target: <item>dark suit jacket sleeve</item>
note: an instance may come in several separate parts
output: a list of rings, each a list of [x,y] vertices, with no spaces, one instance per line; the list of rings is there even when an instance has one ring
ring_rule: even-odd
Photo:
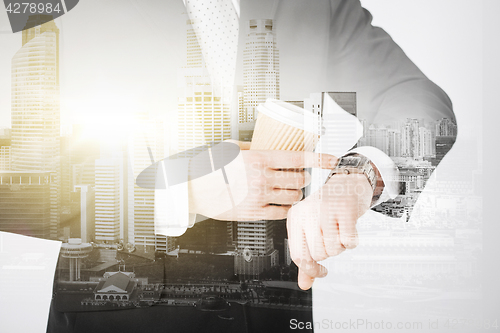
[[[452,103],[444,91],[426,77],[384,30],[371,24],[372,16],[357,0],[331,0],[327,73],[330,86],[334,87],[339,91],[356,91],[358,101],[358,118],[366,120],[365,126],[372,124],[393,124],[397,122],[405,122],[409,119],[415,119],[429,123],[446,118],[457,124],[452,108]],[[415,203],[419,190],[411,194],[411,200],[398,200],[392,201],[392,205],[396,202],[407,205],[404,210],[409,213],[413,210],[410,203]],[[437,165],[439,160],[433,159],[433,165]],[[448,142],[449,149],[454,142],[453,138],[450,146]],[[402,186],[402,194],[404,194],[404,186]],[[381,212],[388,213],[378,207]]]

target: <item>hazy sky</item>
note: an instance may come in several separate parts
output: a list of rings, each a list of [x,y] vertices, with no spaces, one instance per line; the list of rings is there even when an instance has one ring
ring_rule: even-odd
[[[100,121],[119,120],[121,115],[137,111],[146,111],[163,114],[175,110],[177,102],[177,69],[185,64],[185,22],[184,7],[181,0],[150,0],[146,1],[128,0],[86,0],[80,2],[73,10],[55,21],[61,32],[60,40],[61,119],[63,123],[87,121],[93,119]],[[482,62],[481,12],[478,7],[470,6],[470,1],[443,0],[438,2],[430,0],[408,1],[379,0],[361,2],[374,14],[374,24],[384,27],[408,55],[427,75],[446,91],[452,100],[458,120],[464,119],[463,124],[480,123],[481,100],[476,97],[481,95]],[[293,30],[292,21],[283,21],[278,27],[278,47],[280,51],[281,100],[302,99],[318,89],[319,85],[310,74],[309,64],[314,65],[315,49],[316,37],[312,34],[308,45],[293,45],[293,40],[286,46],[279,37],[298,31],[307,32],[307,27]],[[0,126],[10,126],[10,78],[12,57],[21,46],[21,33],[11,34],[6,11],[0,11]],[[249,2],[242,1],[242,23],[251,18],[272,18],[274,1],[268,0],[253,0]],[[301,62],[294,49],[311,49],[309,62]],[[236,78],[238,84],[242,84],[241,59],[242,42],[240,42],[239,67]],[[288,13],[287,16],[298,15],[316,15],[313,7],[309,13]],[[240,40],[245,30],[240,27]]]

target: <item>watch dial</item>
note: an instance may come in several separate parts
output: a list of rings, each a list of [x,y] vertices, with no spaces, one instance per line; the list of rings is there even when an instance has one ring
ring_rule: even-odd
[[[340,167],[356,167],[359,165],[361,158],[359,157],[350,156],[342,158],[339,164]]]

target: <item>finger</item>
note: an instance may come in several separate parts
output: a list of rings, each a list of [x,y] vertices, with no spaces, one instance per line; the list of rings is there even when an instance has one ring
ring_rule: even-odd
[[[340,241],[343,246],[347,249],[351,249],[355,248],[358,244],[358,235],[357,231],[356,226],[357,219],[355,213],[351,212],[348,209],[340,215],[338,220]]]
[[[273,188],[290,189],[298,190],[303,188],[310,184],[311,180],[311,176],[307,171],[300,169],[300,171],[280,170],[269,170],[268,168],[270,174],[270,178],[268,180],[269,183]]]
[[[303,290],[307,290],[311,288],[314,281],[314,278],[309,276],[303,271],[300,268],[298,271],[298,286]]]
[[[294,261],[297,266],[303,273],[312,278],[317,278],[317,277],[321,278],[326,276],[328,272],[326,268],[324,266],[309,258],[309,260],[301,259],[295,259],[298,261]]]
[[[279,151],[273,151],[273,154],[269,154],[267,164],[271,169],[289,169],[312,168],[332,169],[335,165],[337,161],[336,157],[332,155],[309,152]]]
[[[334,256],[338,255],[347,249],[344,246],[341,242],[340,238],[340,234],[338,224],[334,222],[325,227],[322,228],[323,240],[325,247],[326,253],[327,251],[328,256]]]
[[[321,229],[319,225],[309,225],[308,227],[306,222],[304,225],[307,226],[304,231],[306,239],[309,252],[312,259],[317,262],[327,259],[328,255],[325,246]],[[307,218],[312,218],[308,216]]]
[[[266,200],[268,203],[284,205],[292,205],[298,202],[302,199],[303,194],[302,190],[297,190],[277,189],[271,189],[270,193],[266,196]]]
[[[303,231],[297,232],[292,230],[290,234],[289,230],[289,238],[290,254],[292,259],[297,266],[301,270],[310,277],[316,278],[317,277],[323,277],[327,275],[327,268],[319,264],[314,260],[313,260],[309,251],[308,246],[305,235]]]
[[[291,207],[291,205],[284,205],[278,206],[272,205],[268,205],[261,208],[263,209],[265,218],[263,219],[270,220],[281,220],[286,218],[288,211]]]

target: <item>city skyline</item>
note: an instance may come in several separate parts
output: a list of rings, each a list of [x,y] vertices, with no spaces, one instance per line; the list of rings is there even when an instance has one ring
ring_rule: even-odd
[[[145,301],[162,302],[162,296],[150,296],[149,291],[154,289],[170,291],[168,285],[179,278],[209,286],[213,283],[223,284],[224,296],[229,298],[238,290],[228,283],[212,282],[235,273],[242,279],[272,279],[291,288],[295,272],[287,248],[286,230],[279,223],[267,221],[229,223],[223,226],[216,221],[206,221],[196,225],[191,240],[174,240],[154,235],[154,199],[153,192],[134,186],[136,175],[151,163],[171,154],[167,149],[174,143],[161,133],[164,117],[150,118],[143,112],[144,118],[131,118],[134,130],[120,146],[120,139],[113,143],[116,149],[102,146],[97,156],[86,160],[92,153],[85,154],[82,150],[61,163],[63,204],[61,208],[72,216],[80,214],[80,229],[76,232],[62,223],[63,230],[59,230],[59,238],[68,244],[79,241],[69,240],[79,235],[94,246],[91,256],[76,261],[62,253],[56,290],[61,296],[63,287],[71,291],[71,280],[88,283],[94,290],[91,302],[86,298],[81,301],[81,306],[103,305],[104,300],[96,297],[117,297],[116,293],[107,293],[103,285],[111,281],[110,276],[129,268],[140,279],[149,278],[148,282],[138,284],[134,287]],[[464,255],[464,249],[475,248],[471,242],[482,234],[472,235],[479,227],[477,208],[480,204],[480,198],[472,205],[462,203],[458,208],[442,191],[443,184],[439,184],[434,201],[426,201],[417,209],[420,220],[391,222],[374,219],[359,224],[360,238],[365,241],[357,250],[336,260],[330,271],[348,296],[356,287],[356,283],[386,283],[389,287],[362,290],[375,298],[394,289],[403,288],[418,290],[416,298],[426,296],[425,286],[433,287],[433,295],[439,296],[463,287],[464,282],[477,276],[477,255]],[[432,160],[441,158],[453,142],[439,139],[456,135],[456,127],[444,118],[429,122],[409,118],[396,124],[380,122],[370,123],[362,119],[366,135],[359,143],[377,147],[396,159],[401,172],[399,181],[405,185],[404,194],[398,199],[376,208],[377,211],[395,218],[412,212],[418,195],[423,191],[433,171]],[[184,127],[193,126],[188,117],[190,111],[195,111],[198,103],[205,109],[215,110],[214,93],[205,73],[199,74],[199,52],[191,50],[193,61],[179,71],[184,92],[178,90],[178,109],[184,112]],[[293,104],[307,107],[316,105],[317,95],[348,96],[349,103],[339,103],[349,113],[356,114],[357,100],[355,92],[316,91],[308,95],[290,97]],[[258,301],[251,301],[261,306],[265,303],[258,298],[271,302],[272,298],[266,294],[272,288],[255,283],[250,289]],[[197,145],[208,136],[216,141],[216,126],[207,128],[198,127],[200,135],[179,150]],[[193,287],[188,290],[172,292],[169,297],[184,299],[188,295],[204,295]],[[294,304],[292,298],[284,297],[274,301],[276,305],[286,307]],[[87,182],[95,185],[95,191],[69,190]],[[65,140],[72,146],[72,137],[79,133],[77,125],[71,136],[61,137],[61,152]],[[0,187],[0,195],[10,195],[10,185]],[[167,263],[161,273],[157,272],[154,262]],[[210,246],[193,242],[193,238],[214,243]],[[193,88],[193,83],[204,81],[204,89]],[[90,213],[95,211],[95,220],[86,218],[82,212]],[[428,248],[436,251],[436,255],[425,254]],[[459,276],[451,279],[443,278],[442,274]],[[140,257],[145,267],[135,266]],[[141,137],[141,131],[152,135],[147,138]],[[463,222],[462,215],[470,217],[470,222]],[[427,214],[426,207],[435,212],[434,216]],[[322,108],[318,106],[310,111],[321,112]],[[114,138],[101,137],[103,143]],[[211,265],[222,268],[215,273]],[[95,200],[95,206],[88,206],[89,201]],[[462,186],[476,186],[477,181]],[[127,298],[131,297],[131,291],[127,290]],[[100,127],[105,130],[111,123]],[[189,140],[188,129],[184,137]],[[167,252],[165,257],[157,252]],[[279,35],[275,43],[279,46]],[[229,129],[221,133],[232,133]],[[455,234],[451,228],[459,229]]]

